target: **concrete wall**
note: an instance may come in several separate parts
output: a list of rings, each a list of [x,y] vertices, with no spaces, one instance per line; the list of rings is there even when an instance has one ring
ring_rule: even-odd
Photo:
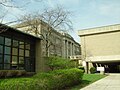
[[[35,51],[36,55],[35,68],[35,72],[47,71],[47,67],[45,63],[46,63],[45,59],[42,57],[41,52],[41,40],[36,40],[36,53]]]
[[[82,45],[81,43],[82,50],[82,54],[86,56],[87,57],[103,56],[109,56],[120,55],[120,32],[112,32],[108,33],[98,34],[86,36],[81,37]]]
[[[89,65],[89,63],[94,62],[94,63],[99,62],[101,63],[106,62],[104,63],[109,62],[107,63],[112,62],[120,62],[120,24],[116,25],[114,25],[101,27],[95,28],[90,29],[82,30],[78,32],[81,40],[81,46],[82,60],[86,60],[84,61],[89,62],[88,64],[88,68],[89,70],[92,65]]]
[[[112,25],[100,27],[87,29],[84,30],[80,30],[78,33],[80,37],[81,41],[81,45],[82,57],[84,60],[97,61],[109,61],[109,59],[113,61],[114,60],[120,60],[120,42],[119,44],[120,40],[120,24],[115,24],[117,25]]]

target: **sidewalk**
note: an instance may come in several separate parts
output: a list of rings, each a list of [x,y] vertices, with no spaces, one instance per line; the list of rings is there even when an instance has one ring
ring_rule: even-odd
[[[109,76],[108,76],[93,83],[79,90],[120,90],[120,74],[109,74]]]

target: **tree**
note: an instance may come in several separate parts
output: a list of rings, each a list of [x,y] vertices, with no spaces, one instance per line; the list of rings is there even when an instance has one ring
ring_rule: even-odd
[[[58,7],[54,9],[44,9],[44,12],[40,14],[41,13],[37,13],[25,15],[20,18],[20,21],[23,21],[20,23],[25,23],[23,24],[30,27],[26,30],[26,32],[33,33],[38,36],[39,35],[43,37],[46,47],[45,46],[46,51],[45,49],[46,53],[46,56],[49,56],[48,49],[49,51],[49,47],[54,43],[50,40],[50,34],[51,36],[52,32],[53,29],[58,31],[62,30],[65,31],[72,30],[72,23],[70,19],[69,20],[70,12],[66,11],[65,9],[61,7]],[[39,27],[42,22],[46,23],[47,31],[45,34],[45,35],[42,33],[40,33]]]
[[[21,9],[30,3],[32,2],[28,0],[23,0],[24,4],[20,5],[16,3],[18,2],[14,0],[0,0],[0,7],[1,11],[0,18],[0,23],[4,22],[3,21],[3,20],[7,14],[8,12],[9,11],[4,9],[6,8],[16,8]],[[0,25],[0,33],[4,32],[8,29],[4,30],[3,29],[3,25]],[[11,21],[4,24],[8,24],[6,25],[11,24],[17,22],[18,22],[16,19],[15,21]],[[39,2],[43,1],[41,0],[35,0],[33,1]]]
[[[48,66],[52,71],[57,69],[61,69],[74,68],[75,66],[73,62],[68,59],[65,59],[58,57],[53,56],[55,57],[46,57],[47,61],[46,63]]]

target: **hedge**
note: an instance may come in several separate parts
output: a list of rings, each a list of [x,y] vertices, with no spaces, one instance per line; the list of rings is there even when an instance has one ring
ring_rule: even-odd
[[[74,68],[75,66],[73,62],[72,62],[68,59],[61,58],[61,57],[54,56],[52,57],[45,57],[46,61],[47,59],[46,65],[53,71],[54,70],[63,69]]]
[[[32,76],[36,73],[32,72],[27,72],[24,70],[0,70],[0,78],[9,78],[18,77],[22,77],[25,76],[23,77],[28,76]]]
[[[22,89],[27,90],[59,90],[69,86],[77,84],[81,82],[83,74],[83,71],[75,68],[71,69],[59,70],[49,72],[47,73],[39,73],[30,78],[21,78],[5,79],[1,79],[0,82],[0,90],[24,90]]]
[[[91,67],[90,69],[90,73],[93,74],[96,72],[96,68],[95,67]]]

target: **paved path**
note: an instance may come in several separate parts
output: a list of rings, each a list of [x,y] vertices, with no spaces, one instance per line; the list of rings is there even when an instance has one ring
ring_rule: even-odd
[[[120,90],[120,74],[110,74],[110,75],[93,83],[79,90]]]

